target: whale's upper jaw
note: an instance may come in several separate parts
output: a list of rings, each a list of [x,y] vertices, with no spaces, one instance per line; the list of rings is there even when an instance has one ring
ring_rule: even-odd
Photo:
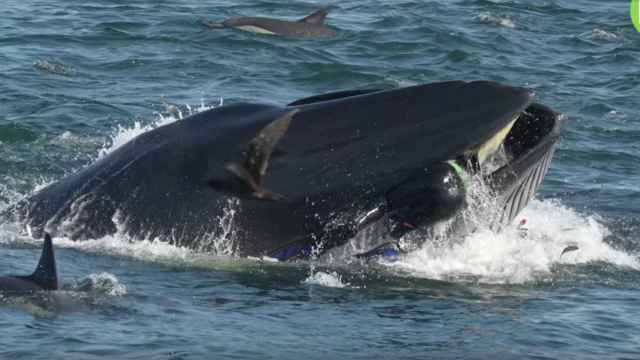
[[[300,100],[287,107],[266,114],[261,121],[265,129],[287,113],[295,110],[287,125],[287,130],[279,136],[273,168],[261,179],[260,188],[267,188],[289,199],[302,201],[327,193],[338,202],[343,201],[344,189],[365,190],[376,193],[382,192],[402,181],[409,173],[434,163],[478,155],[481,162],[502,142],[517,117],[531,102],[533,95],[526,89],[506,86],[491,82],[464,82],[457,81],[422,85],[406,88],[366,92],[344,92]],[[247,165],[246,151],[261,135],[260,128],[256,128],[245,143],[236,144],[241,151],[235,155],[230,153],[226,163]],[[209,182],[217,189],[238,189],[218,177]],[[234,178],[252,179],[240,170],[243,166],[233,166]],[[250,186],[254,190],[259,186]]]
[[[436,162],[454,159],[481,146],[502,130],[531,103],[533,94],[526,89],[501,85],[493,82],[472,82],[452,81],[389,90],[365,92],[345,92],[295,101],[291,107],[299,110],[278,147],[286,155],[274,161],[277,167],[280,161],[291,171],[273,170],[265,180],[269,188],[290,198],[304,198],[309,196],[309,188],[323,189],[337,199],[347,188],[355,191],[380,192],[402,180],[410,172]]]

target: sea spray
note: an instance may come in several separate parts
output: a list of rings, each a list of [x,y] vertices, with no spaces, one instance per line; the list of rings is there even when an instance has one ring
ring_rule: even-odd
[[[148,124],[144,124],[139,121],[135,121],[131,127],[118,125],[115,132],[107,142],[103,145],[98,154],[98,158],[101,158],[117,149],[137,136],[159,127],[173,123],[191,115],[222,106],[224,102],[222,97],[217,105],[211,105],[205,104],[202,100],[199,106],[193,107],[189,105],[184,105],[183,109],[176,105],[167,103],[165,99],[162,100],[165,107],[165,111],[156,113],[156,120]]]
[[[412,276],[443,280],[470,279],[484,283],[523,283],[535,280],[550,273],[553,265],[559,263],[582,264],[594,261],[601,261],[638,270],[640,266],[638,259],[620,250],[614,249],[604,241],[608,233],[608,229],[598,221],[597,217],[581,215],[553,200],[533,200],[515,221],[500,232],[496,232],[487,227],[483,227],[448,246],[442,246],[426,241],[421,249],[406,255],[395,261],[385,263],[389,268]],[[562,250],[569,245],[576,245],[580,249],[561,258]],[[527,219],[528,230],[525,235],[516,224],[522,219]]]

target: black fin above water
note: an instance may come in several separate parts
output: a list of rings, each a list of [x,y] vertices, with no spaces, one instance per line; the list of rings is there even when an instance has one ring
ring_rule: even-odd
[[[286,132],[294,115],[299,111],[297,109],[288,112],[264,127],[257,136],[250,141],[246,159],[243,164],[233,162],[225,165],[225,169],[242,181],[251,189],[254,197],[263,200],[270,200],[275,201],[284,199],[284,196],[272,192],[263,188],[263,180],[268,168],[270,157],[276,145]]]
[[[328,14],[328,9],[326,8],[322,8],[305,17],[299,20],[298,22],[302,22],[310,24],[320,25],[324,25],[325,19]]]
[[[49,234],[45,233],[43,248],[39,262],[35,270],[31,275],[24,277],[24,279],[30,281],[45,290],[57,290],[58,286],[57,270],[56,265],[54,252],[51,238]]]

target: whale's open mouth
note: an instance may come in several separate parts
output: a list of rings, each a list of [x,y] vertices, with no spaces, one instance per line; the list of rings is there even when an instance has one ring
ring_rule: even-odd
[[[500,145],[480,166],[486,177],[488,183],[497,194],[503,206],[500,223],[511,221],[517,214],[534,196],[549,168],[555,145],[559,138],[561,129],[567,117],[557,113],[545,106],[534,102],[521,113]]]
[[[466,198],[472,184],[471,177],[482,177],[482,183],[488,185],[497,201],[496,215],[490,225],[497,229],[511,221],[527,204],[533,197],[540,186],[549,168],[554,149],[566,117],[541,104],[532,103],[482,144],[468,151],[446,164],[432,166],[429,175],[420,180],[435,185],[427,187],[432,194],[428,198],[429,202],[415,203],[415,192],[410,194],[399,191],[387,193],[385,204],[367,213],[360,221],[361,229],[376,222],[388,228],[392,237],[399,238],[419,228],[427,228],[441,221],[447,221],[459,215],[464,207],[468,205]],[[396,255],[400,248],[395,242],[385,242],[368,251],[357,254],[358,257]],[[451,172],[461,178],[459,184],[452,180]],[[403,206],[397,206],[404,200]]]
[[[493,173],[499,169],[523,158],[531,155],[531,151],[535,149],[538,145],[546,140],[555,141],[559,132],[559,127],[564,117],[554,112],[545,106],[535,103],[528,107],[486,142],[466,155],[472,157],[485,174]]]
[[[468,205],[468,194],[472,189],[472,177],[482,177],[481,183],[487,185],[497,199],[496,203],[500,208],[496,209],[497,217],[491,225],[498,228],[512,220],[533,197],[541,184],[548,170],[554,150],[565,116],[556,113],[544,105],[532,103],[481,144],[467,151],[445,164],[431,165],[427,175],[423,175],[417,180],[429,185],[420,191],[430,193],[425,202],[416,202],[416,186],[412,185],[411,193],[406,193],[406,189],[390,191],[386,196],[388,207],[393,209],[391,217],[394,237],[398,238],[408,232],[421,227],[429,226],[441,221],[450,219],[459,214],[461,209]]]

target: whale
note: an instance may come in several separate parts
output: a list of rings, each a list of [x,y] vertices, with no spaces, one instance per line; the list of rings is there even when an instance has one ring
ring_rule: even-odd
[[[51,238],[49,234],[45,234],[44,239],[43,246],[40,258],[35,270],[31,275],[23,276],[14,275],[8,276],[0,276],[0,293],[5,294],[17,295],[32,293],[38,291],[49,291],[58,289],[58,281],[56,265],[53,247]]]
[[[318,10],[307,16],[297,21],[290,21],[261,17],[241,17],[231,18],[218,23],[207,20],[201,22],[206,26],[212,28],[231,28],[254,33],[272,35],[281,35],[291,37],[305,38],[318,37],[328,37],[336,35],[335,31],[325,25],[325,19],[328,13],[327,9],[323,8]]]
[[[393,243],[445,222],[454,222],[469,207],[469,196],[478,182],[487,186],[495,202],[497,230],[514,219],[535,194],[547,172],[566,117],[544,105],[534,102],[535,94],[528,89],[489,81],[444,81],[399,88],[344,90],[307,97],[282,105],[240,102],[207,110],[141,134],[86,167],[51,184],[9,207],[0,215],[4,221],[14,221],[29,227],[35,235],[45,232],[79,241],[117,234],[135,239],[156,239],[204,252],[289,260],[302,259],[342,247],[364,232],[378,231]],[[375,242],[363,247],[362,254],[377,254]]]

